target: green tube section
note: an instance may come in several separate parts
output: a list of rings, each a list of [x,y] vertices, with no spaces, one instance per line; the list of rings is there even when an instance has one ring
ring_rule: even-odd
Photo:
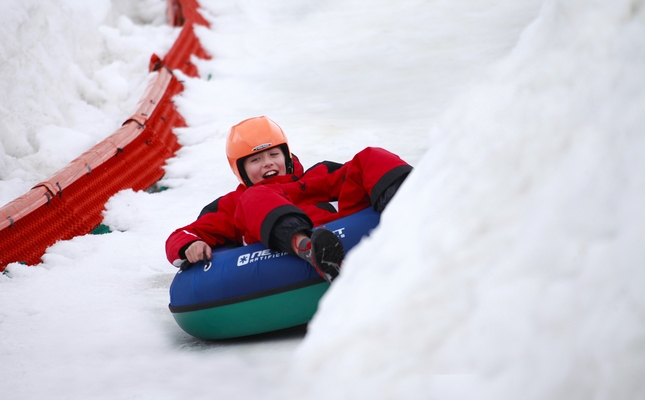
[[[173,317],[181,328],[188,333],[199,338],[212,340],[233,338],[247,336],[284,329],[308,323],[313,317],[317,309],[319,300],[330,286],[325,282],[310,286],[237,303],[194,311],[173,313]]]

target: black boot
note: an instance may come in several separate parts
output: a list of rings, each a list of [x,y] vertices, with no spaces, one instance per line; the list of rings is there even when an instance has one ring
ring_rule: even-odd
[[[313,231],[311,238],[302,239],[297,246],[298,256],[311,264],[318,273],[330,283],[339,275],[341,263],[344,257],[344,250],[341,240],[331,231],[324,228],[320,228]]]

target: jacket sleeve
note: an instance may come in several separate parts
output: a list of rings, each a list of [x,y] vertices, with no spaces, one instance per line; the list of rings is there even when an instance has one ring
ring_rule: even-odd
[[[165,245],[167,258],[174,266],[179,266],[185,258],[185,251],[190,244],[199,240],[203,241],[212,247],[218,246],[233,242],[239,242],[241,237],[235,228],[233,216],[235,208],[235,203],[232,193],[228,195],[220,198],[217,202],[217,208],[213,211],[201,214],[199,218],[191,224],[175,230],[168,238]]]
[[[293,182],[281,184],[281,189],[289,198],[295,204],[302,207],[310,205],[322,205],[327,202],[334,202],[338,200],[338,195],[340,191],[340,184],[336,188],[333,182],[341,180],[345,169],[345,165],[329,161],[325,161],[316,164],[307,170],[299,180]],[[336,179],[331,177],[336,175]]]

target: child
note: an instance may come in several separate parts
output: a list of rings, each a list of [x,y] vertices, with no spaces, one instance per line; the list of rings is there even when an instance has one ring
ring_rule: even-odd
[[[322,227],[312,232],[312,228],[351,214],[371,206],[381,213],[413,168],[397,156],[381,148],[366,148],[345,164],[326,161],[316,164],[305,172],[297,157],[290,152],[286,136],[276,123],[264,116],[245,120],[231,128],[226,145],[226,152],[230,166],[240,182],[236,190],[221,197],[205,207],[196,221],[173,232],[165,243],[168,260],[178,267],[185,260],[191,263],[211,258],[211,248],[216,246],[252,244],[259,241],[272,250],[286,252],[304,259],[312,265],[321,276],[331,282],[338,274],[344,254],[342,244],[335,234]],[[338,212],[329,202],[338,201]]]

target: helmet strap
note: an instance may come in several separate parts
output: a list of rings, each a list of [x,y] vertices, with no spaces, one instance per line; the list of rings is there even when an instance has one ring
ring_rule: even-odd
[[[285,157],[285,161],[286,173],[289,174],[293,174],[294,172],[294,165],[292,156],[287,145],[286,144],[282,144],[279,146],[283,153]]]
[[[244,160],[249,156],[242,158],[237,161],[237,165],[238,171],[246,187],[250,187],[254,185],[253,184],[248,177],[248,176],[244,168]]]

